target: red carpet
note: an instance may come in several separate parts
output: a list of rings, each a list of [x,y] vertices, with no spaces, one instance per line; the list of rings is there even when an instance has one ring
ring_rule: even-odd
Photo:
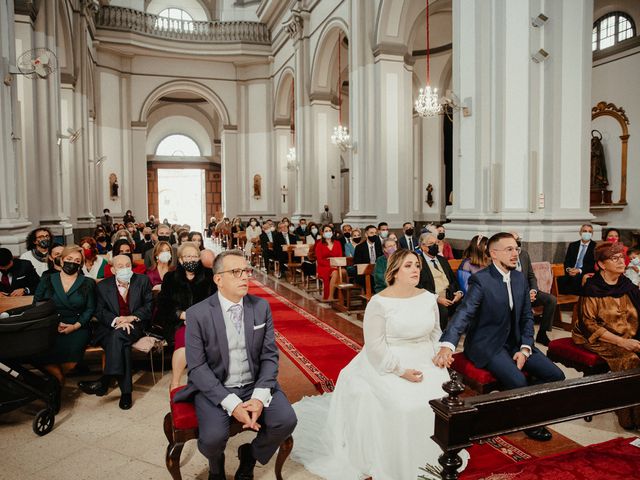
[[[502,436],[496,436],[474,445],[469,449],[470,457],[470,461],[467,467],[460,476],[461,480],[479,479],[488,472],[514,465],[515,463],[534,458],[535,457],[519,448]]]
[[[619,438],[610,441],[589,446],[568,452],[541,458],[533,458],[514,464],[502,466],[484,463],[487,467],[483,472],[475,468],[476,463],[473,459],[475,446],[471,449],[472,466],[459,477],[465,480],[602,480],[640,479],[640,448],[629,444],[635,439],[628,439]]]
[[[312,382],[320,392],[328,392],[333,391],[335,383],[340,372],[361,349],[360,345],[353,340],[349,338],[256,280],[252,280],[249,292],[268,301],[271,307],[277,343],[281,351],[285,353]]]

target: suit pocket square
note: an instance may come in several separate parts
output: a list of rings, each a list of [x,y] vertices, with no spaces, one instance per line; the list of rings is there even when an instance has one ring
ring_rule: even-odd
[[[16,280],[21,280],[25,278],[26,278],[26,274],[25,276],[21,276],[16,278]]]
[[[265,327],[266,323],[265,323],[258,325],[254,325],[253,329],[254,331],[257,330],[261,329]]]

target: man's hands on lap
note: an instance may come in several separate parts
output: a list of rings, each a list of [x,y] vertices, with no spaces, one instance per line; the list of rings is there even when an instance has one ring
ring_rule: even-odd
[[[251,429],[257,431],[261,428],[260,424],[256,422],[262,413],[264,406],[260,400],[256,399],[250,399],[248,401],[238,404],[232,413],[232,416],[242,424],[244,429]]]
[[[515,353],[513,357],[513,359],[516,363],[517,368],[521,371],[523,367],[527,360],[527,356],[522,352],[520,351],[516,353]]]

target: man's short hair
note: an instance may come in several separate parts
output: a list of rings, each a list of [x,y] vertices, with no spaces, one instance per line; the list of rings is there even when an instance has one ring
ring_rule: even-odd
[[[370,224],[365,227],[365,232],[371,229],[376,229],[378,228],[374,225]]]
[[[227,250],[222,252],[217,255],[213,263],[212,270],[214,275],[222,271],[223,267],[223,261],[225,257],[230,256],[236,256],[240,257],[244,259],[245,258],[244,254],[241,250],[237,249]]]
[[[430,237],[437,241],[437,237],[433,234],[430,232],[424,232],[426,233],[422,233],[419,238],[419,244],[426,244],[427,241]]]
[[[588,223],[581,225],[580,230],[581,232],[583,228],[588,227],[592,229],[593,231],[593,225]]]
[[[508,239],[515,240],[513,234],[508,232],[499,232],[490,237],[487,243],[487,255],[496,243],[503,239]]]
[[[412,226],[413,226],[413,223],[411,222],[404,222],[402,228],[403,226],[403,230],[407,225]]]
[[[110,210],[107,208],[106,207],[103,211],[104,214],[106,214],[110,213]]]
[[[5,248],[0,248],[0,267],[5,267],[10,264],[13,259],[13,255],[11,251],[9,249]]]
[[[380,229],[381,227],[386,226],[388,227],[388,223],[386,222],[381,222],[379,223],[377,228]]]

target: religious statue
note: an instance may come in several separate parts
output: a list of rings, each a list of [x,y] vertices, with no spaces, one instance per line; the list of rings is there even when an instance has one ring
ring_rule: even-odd
[[[286,201],[286,197],[288,193],[288,188],[285,186],[287,185],[283,185],[281,189],[282,198],[282,202],[285,203]]]
[[[592,130],[591,147],[591,159],[590,182],[591,190],[597,190],[599,191],[606,190],[608,186],[608,181],[604,150],[601,140],[602,140],[602,134],[597,130]]]
[[[253,196],[256,200],[261,198],[261,177],[259,174],[255,174],[253,178]]]
[[[117,176],[114,172],[109,175],[109,186],[110,196],[112,200],[113,200],[117,199],[118,195],[119,186],[118,183]]]
[[[434,202],[433,195],[433,189],[434,191],[432,184],[429,183],[426,189],[427,193],[426,203],[427,203],[429,207],[432,207]]]

